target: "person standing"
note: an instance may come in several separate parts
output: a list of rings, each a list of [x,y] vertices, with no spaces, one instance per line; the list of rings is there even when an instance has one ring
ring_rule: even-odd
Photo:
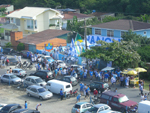
[[[148,98],[147,92],[146,94],[145,92],[144,99],[145,100],[149,99]]]
[[[9,73],[12,73],[12,69],[10,67]]]
[[[37,104],[36,109],[38,112],[38,107],[42,105],[43,104]]]
[[[61,100],[63,100],[63,92],[61,88],[60,92]]]
[[[27,108],[27,101],[25,101],[25,106],[24,104],[26,110]]]
[[[76,103],[79,102],[80,102],[81,95],[80,93],[77,97]]]
[[[55,78],[57,78],[58,70],[56,67],[55,72]]]
[[[104,77],[105,82],[109,82],[108,81],[109,76],[107,72],[106,72],[104,76]]]
[[[143,83],[142,85],[141,83],[140,88],[141,95],[143,95]]]
[[[95,97],[96,95],[97,97],[98,92],[95,88],[93,93]]]
[[[145,95],[141,94],[141,101],[144,101],[144,96]]]
[[[93,76],[93,71],[91,70],[89,71],[90,77],[90,82],[92,82]]]
[[[76,113],[80,113],[80,108],[78,107],[76,111]]]

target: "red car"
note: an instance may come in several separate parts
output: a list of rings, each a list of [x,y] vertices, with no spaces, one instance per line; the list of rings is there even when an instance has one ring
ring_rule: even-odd
[[[109,105],[112,109],[119,111],[123,112],[121,113],[127,113],[125,112],[132,113],[137,112],[137,103],[133,101],[129,100],[127,96],[123,94],[111,91],[106,91],[102,93],[100,99],[100,103],[104,103]]]

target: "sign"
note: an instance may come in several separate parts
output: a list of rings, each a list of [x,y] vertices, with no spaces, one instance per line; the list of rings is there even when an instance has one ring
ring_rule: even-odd
[[[112,43],[114,39],[115,40],[119,42],[123,39],[121,38],[109,37],[97,35],[88,35],[87,37],[87,41],[91,44],[96,44],[96,42],[100,40],[104,41],[108,43]]]
[[[49,51],[53,50],[53,43],[47,43],[49,44],[45,44],[45,51],[51,52]]]

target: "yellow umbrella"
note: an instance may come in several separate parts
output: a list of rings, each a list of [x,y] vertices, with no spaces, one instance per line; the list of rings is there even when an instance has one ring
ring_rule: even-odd
[[[124,70],[120,73],[127,74],[128,70]]]
[[[139,73],[140,72],[147,72],[147,70],[143,68],[139,67],[134,69]]]
[[[130,75],[137,75],[138,73],[134,70],[130,70],[132,71],[128,71],[127,74]]]

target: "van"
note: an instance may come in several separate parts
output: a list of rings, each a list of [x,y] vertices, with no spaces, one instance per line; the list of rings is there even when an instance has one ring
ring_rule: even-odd
[[[138,109],[138,113],[150,113],[150,101],[141,101],[140,103],[139,101]]]
[[[72,85],[70,83],[62,81],[56,80],[49,80],[46,85],[46,89],[47,89],[53,93],[57,94],[61,94],[60,93],[61,88],[63,92],[66,92],[66,94],[69,94],[70,90],[72,90]]]

